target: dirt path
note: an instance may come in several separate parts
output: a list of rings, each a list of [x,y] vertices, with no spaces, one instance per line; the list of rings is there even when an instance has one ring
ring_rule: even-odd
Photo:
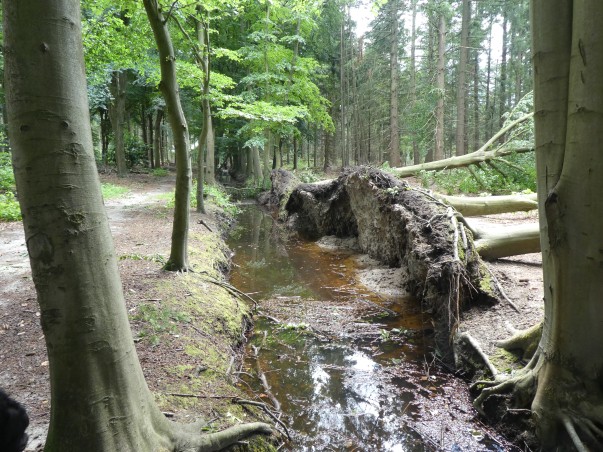
[[[48,364],[43,336],[39,321],[39,313],[21,221],[11,223],[0,223],[0,340],[2,344],[0,351],[0,386],[27,407],[30,418],[30,442],[26,450],[37,450],[43,445],[49,419],[49,387]],[[106,206],[111,228],[118,250],[132,240],[134,231],[145,228],[140,221],[141,212],[150,207],[162,205],[166,201],[159,198],[160,194],[170,192],[174,182],[167,178],[156,182],[145,178],[133,178],[126,180],[110,180],[120,185],[127,184],[132,191],[121,198],[106,201]],[[129,285],[127,275],[124,279],[125,286]]]

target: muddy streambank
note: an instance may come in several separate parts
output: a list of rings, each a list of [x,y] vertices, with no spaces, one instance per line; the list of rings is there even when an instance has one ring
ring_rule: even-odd
[[[301,184],[285,174],[273,174],[273,190],[263,199],[281,207],[279,218],[286,219],[288,227],[311,239],[332,235],[349,243],[354,240],[358,249],[381,263],[386,268],[396,268],[395,281],[413,295],[421,312],[430,315],[435,331],[436,362],[468,380],[492,377],[481,356],[474,348],[475,343],[486,353],[499,372],[510,372],[525,365],[521,358],[496,347],[496,342],[509,337],[514,331],[527,328],[537,323],[543,316],[541,263],[539,254],[530,254],[486,263],[482,261],[473,246],[470,233],[464,228],[463,219],[450,214],[449,208],[420,188],[416,188],[373,169],[362,168],[344,173],[339,178],[314,184]],[[491,421],[510,435],[517,444],[533,444],[533,437],[523,430],[529,430],[529,412],[505,412],[498,401],[485,406]],[[471,218],[482,227],[495,227],[502,224],[528,223],[537,221],[536,213],[520,212]],[[512,303],[507,302],[500,289],[504,290]],[[472,339],[470,344],[466,339],[467,332]]]
[[[512,450],[512,446],[501,437],[478,421],[465,382],[440,369],[432,355],[434,341],[432,317],[424,312],[400,282],[400,270],[386,266],[359,252],[356,239],[324,238],[316,242],[292,235],[268,213],[249,205],[240,216],[239,221],[227,242],[234,253],[231,283],[258,301],[253,335],[250,339],[245,364],[240,373],[244,385],[270,406],[278,405],[291,436],[287,450],[381,450],[385,451],[462,450]],[[258,375],[263,375],[266,385],[262,384]]]

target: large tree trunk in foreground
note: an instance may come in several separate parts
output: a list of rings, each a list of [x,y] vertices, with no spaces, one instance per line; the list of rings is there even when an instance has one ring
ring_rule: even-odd
[[[268,431],[264,424],[252,424],[216,434],[200,435],[193,427],[170,423],[159,410],[145,382],[131,335],[117,264],[96,170],[89,118],[81,36],[80,3],[75,0],[4,2],[5,81],[13,159],[27,245],[41,313],[41,320],[48,351],[51,391],[50,427],[45,450],[67,452],[138,452],[143,451],[218,450],[255,430]]]
[[[408,290],[423,303],[423,308],[433,313],[436,326],[436,344],[444,361],[453,363],[451,339],[458,325],[461,311],[477,300],[488,298],[492,296],[486,280],[487,270],[473,246],[470,231],[457,221],[452,208],[434,201],[433,197],[424,191],[415,189],[387,174],[373,169],[362,168],[341,175],[338,179],[311,184],[301,184],[292,193],[286,206],[289,213],[289,224],[305,235],[316,238],[324,235],[357,236],[361,249],[372,257],[392,266],[400,266],[408,271],[406,282]]]
[[[603,322],[601,263],[603,246],[603,196],[603,154],[599,151],[603,138],[603,59],[599,58],[603,51],[603,3],[598,0],[532,0],[533,45],[535,84],[535,120],[537,166],[545,293],[545,316],[541,339],[537,352],[524,370],[507,379],[499,378],[494,387],[484,389],[476,402],[478,409],[489,395],[512,390],[519,408],[531,408],[538,433],[544,447],[558,447],[567,451],[571,442],[577,450],[600,450],[603,438]]]
[[[157,0],[143,0],[144,6],[158,47],[161,73],[161,80],[159,87],[165,100],[168,117],[172,131],[175,151],[176,165],[176,182],[174,216],[170,256],[165,266],[165,270],[180,271],[189,271],[188,254],[188,235],[190,212],[190,201],[192,181],[192,169],[190,151],[190,140],[187,122],[182,109],[179,94],[179,88],[176,73],[176,59],[167,24]]]
[[[517,153],[529,152],[533,151],[533,147],[519,148],[509,148],[505,147],[488,150],[489,147],[504,134],[520,123],[532,118],[533,114],[530,113],[514,121],[499,131],[479,149],[476,151],[462,156],[452,157],[447,159],[394,169],[394,173],[399,177],[404,177],[415,176],[421,171],[440,171],[446,169],[450,169],[469,166],[469,165],[479,163]]]

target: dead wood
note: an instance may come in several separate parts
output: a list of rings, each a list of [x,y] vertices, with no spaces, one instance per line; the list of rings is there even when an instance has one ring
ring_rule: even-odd
[[[471,304],[480,300],[494,299],[487,270],[473,244],[471,232],[460,223],[451,208],[420,189],[416,189],[388,174],[371,168],[358,168],[346,171],[338,179],[315,184],[301,184],[292,193],[286,206],[289,216],[288,225],[309,237],[316,238],[326,235],[342,237],[356,236],[361,249],[372,257],[392,266],[401,266],[408,269],[407,290],[421,302],[424,310],[433,314],[436,329],[436,345],[443,361],[449,364],[453,362],[452,338],[458,326],[461,312]]]

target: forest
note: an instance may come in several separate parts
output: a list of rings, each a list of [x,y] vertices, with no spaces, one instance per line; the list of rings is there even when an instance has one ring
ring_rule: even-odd
[[[603,6],[593,0],[202,0],[185,1],[25,0],[2,4],[0,164],[0,421],[0,450],[55,451],[372,450],[598,450],[603,443],[601,257],[603,246],[602,158],[600,154],[603,68]]]

